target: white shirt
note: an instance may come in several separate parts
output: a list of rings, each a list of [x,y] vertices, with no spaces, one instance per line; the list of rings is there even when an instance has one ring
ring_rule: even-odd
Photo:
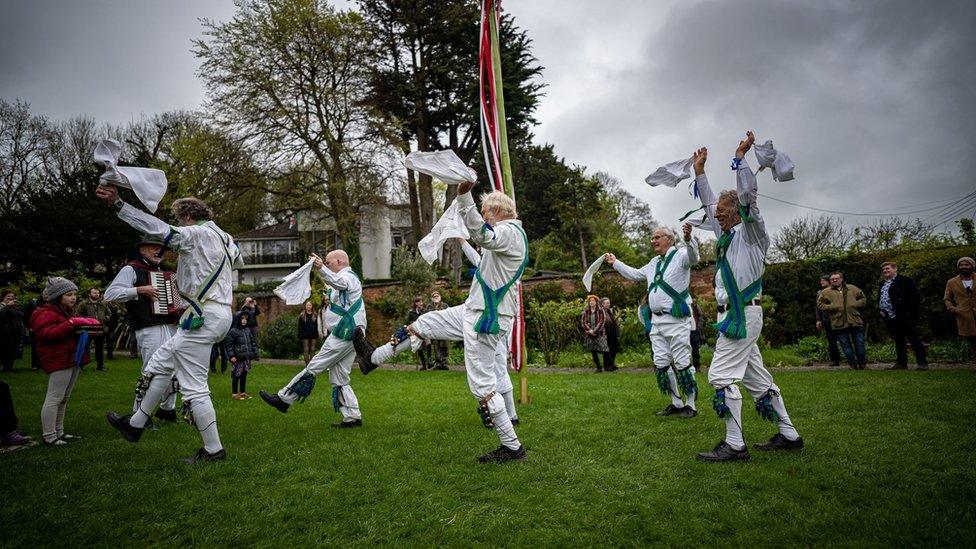
[[[748,206],[750,216],[756,221],[750,222],[743,221],[732,228],[735,234],[726,252],[726,257],[730,264],[736,283],[741,291],[763,275],[765,267],[765,256],[770,244],[770,240],[756,200],[758,189],[756,179],[746,160],[743,159],[736,173],[736,183],[739,203]],[[708,183],[706,175],[696,176],[695,182],[709,222],[716,236],[721,238],[722,230],[715,216],[717,199]],[[729,300],[720,272],[716,271],[715,280],[716,303],[723,305],[728,304]]]
[[[466,241],[461,242],[461,248],[464,254],[468,260],[473,266],[477,267],[480,265],[481,257],[477,250]]]
[[[330,286],[335,289],[330,296],[331,302],[347,310],[362,298],[362,283],[350,267],[346,267],[335,273],[324,266],[318,271]],[[333,331],[342,317],[328,307],[325,313],[325,326],[329,332]],[[367,327],[366,320],[365,301],[354,314],[354,319],[357,326]]]
[[[129,265],[125,265],[120,271],[106,289],[104,295],[105,302],[116,302],[120,303],[138,299],[138,294],[135,285],[136,284],[137,276],[134,268]]]
[[[471,239],[482,248],[482,256],[478,267],[482,278],[491,289],[498,290],[515,277],[527,256],[528,251],[520,220],[515,219],[500,221],[493,227],[488,226],[475,206],[471,193],[467,192],[457,197],[462,218],[471,235]],[[484,311],[485,302],[480,284],[474,279],[465,306],[471,311]],[[516,316],[518,308],[513,284],[498,306],[498,316]]]
[[[137,230],[145,234],[165,239],[172,233],[168,245],[170,249],[178,252],[179,259],[176,270],[177,286],[181,292],[195,299],[203,286],[218,266],[230,256],[230,264],[225,264],[212,288],[208,291],[206,300],[228,306],[232,305],[232,270],[244,266],[239,251],[231,236],[224,232],[212,220],[196,225],[178,227],[170,225],[159,219],[126,203],[118,213],[118,217]]]
[[[659,255],[653,258],[645,265],[639,269],[632,268],[618,259],[614,261],[613,268],[625,278],[636,281],[653,281],[659,262],[664,261],[665,257],[674,250],[675,254],[663,274],[664,282],[680,293],[688,288],[690,283],[690,267],[699,262],[699,255],[697,243],[693,238],[687,245],[677,248],[673,246],[666,251],[665,255]],[[648,306],[652,312],[670,312],[674,300],[662,288],[656,287],[648,295]],[[690,296],[685,300],[690,309],[691,301]]]

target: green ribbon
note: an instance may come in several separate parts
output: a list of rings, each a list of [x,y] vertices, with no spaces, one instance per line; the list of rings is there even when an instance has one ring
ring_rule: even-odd
[[[682,318],[690,316],[690,309],[686,302],[689,296],[689,292],[687,288],[681,292],[677,291],[664,280],[664,275],[666,271],[677,251],[675,247],[663,260],[659,259],[657,263],[654,276],[648,287],[648,294],[652,293],[659,288],[672,298],[673,303],[670,312],[672,316]]]
[[[330,304],[330,311],[340,316],[340,320],[331,333],[340,339],[347,341],[351,341],[356,328],[355,315],[363,305],[363,301],[360,297],[349,309],[344,309],[334,302]]]
[[[720,322],[713,325],[719,332],[733,339],[745,339],[747,332],[745,313],[745,304],[753,299],[762,291],[762,278],[757,279],[740,292],[727,257],[727,252],[735,233],[734,229],[720,235],[717,245],[717,267],[723,282],[729,300],[725,318]]]
[[[528,263],[528,241],[524,230],[516,224],[511,225],[518,230],[524,241],[526,253],[524,258],[514,277],[496,291],[489,287],[482,277],[480,265],[475,272],[475,276],[481,288],[485,301],[485,307],[474,327],[476,333],[493,334],[498,334],[500,330],[498,319],[498,306],[509,290],[521,277]]]

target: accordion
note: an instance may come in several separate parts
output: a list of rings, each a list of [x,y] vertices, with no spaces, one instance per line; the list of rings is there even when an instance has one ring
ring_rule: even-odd
[[[179,294],[175,279],[176,277],[175,273],[170,271],[154,271],[149,273],[149,284],[158,291],[158,298],[151,299],[151,313],[158,315],[181,315],[187,307],[186,303]]]

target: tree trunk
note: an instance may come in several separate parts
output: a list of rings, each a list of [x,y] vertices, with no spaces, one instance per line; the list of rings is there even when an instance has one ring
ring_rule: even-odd
[[[582,230],[578,226],[577,230],[581,256],[582,266],[582,270],[584,273],[588,266]]]

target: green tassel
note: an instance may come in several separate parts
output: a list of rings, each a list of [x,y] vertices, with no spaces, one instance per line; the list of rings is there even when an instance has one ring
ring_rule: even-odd
[[[311,393],[315,385],[316,379],[315,375],[311,373],[306,373],[296,382],[285,390],[296,395],[299,402],[304,402]]]
[[[715,392],[712,400],[712,404],[719,418],[727,418],[731,416],[731,411],[725,401],[725,389],[720,389]]]
[[[755,406],[756,410],[763,419],[774,423],[778,423],[780,419],[779,415],[776,411],[772,403],[772,391],[771,390],[755,401]]]
[[[668,368],[662,369],[656,369],[656,378],[659,389],[661,393],[666,395],[670,395],[670,381],[668,375]]]
[[[340,396],[341,392],[339,386],[337,386],[332,388],[332,402],[335,412],[340,412]]]
[[[689,366],[689,368],[678,370],[676,374],[678,384],[683,396],[687,397],[693,393],[697,395],[697,390],[698,388],[696,379]]]

